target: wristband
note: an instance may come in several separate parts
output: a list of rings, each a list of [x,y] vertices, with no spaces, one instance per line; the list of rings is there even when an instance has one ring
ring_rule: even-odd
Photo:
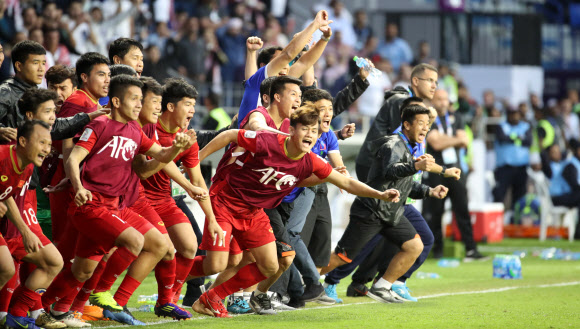
[[[345,140],[344,136],[342,134],[342,130],[338,130],[337,136],[339,140]]]
[[[440,174],[442,176],[444,176],[445,172],[448,168],[444,165],[440,166],[442,167],[442,170]]]
[[[330,40],[330,36],[329,38],[324,37],[326,36],[321,36],[321,40],[328,42]]]

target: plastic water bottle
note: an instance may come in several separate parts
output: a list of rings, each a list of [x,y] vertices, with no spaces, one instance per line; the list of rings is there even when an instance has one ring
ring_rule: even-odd
[[[417,272],[416,273],[416,278],[421,279],[439,279],[440,277],[441,276],[436,273],[435,273]]]
[[[158,298],[158,295],[156,294],[152,295],[140,295],[138,299],[138,303],[141,304],[155,304]]]
[[[378,78],[382,76],[382,72],[376,68],[370,66],[368,61],[366,59],[355,56],[353,59],[358,67],[361,67],[370,72],[368,79],[372,82],[377,81]]]
[[[519,257],[514,255],[495,255],[493,262],[493,278],[510,279],[522,279],[521,265],[521,261]]]
[[[450,268],[454,268],[459,266],[460,264],[459,260],[452,258],[443,258],[439,260],[437,264],[439,267]]]
[[[152,312],[154,307],[153,305],[141,305],[138,310],[141,312]]]

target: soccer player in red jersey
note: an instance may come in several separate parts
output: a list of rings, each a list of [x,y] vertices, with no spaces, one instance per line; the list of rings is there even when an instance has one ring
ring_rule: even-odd
[[[111,117],[102,117],[89,124],[72,151],[66,164],[67,172],[75,191],[74,203],[69,206],[70,220],[79,233],[75,250],[74,264],[59,274],[42,298],[43,306],[59,319],[70,314],[66,309],[50,310],[50,305],[79,289],[92,274],[102,256],[114,246],[118,247],[112,276],[121,274],[137,257],[142,250],[144,239],[142,235],[128,223],[134,220],[131,216],[139,216],[130,211],[119,209],[121,199],[132,192],[127,190],[131,177],[131,164],[135,155],[141,153],[151,156],[165,163],[170,161],[188,145],[190,138],[185,134],[177,134],[172,146],[163,148],[156,144],[144,134],[136,121],[141,110],[142,84],[138,79],[121,74],[111,80],[110,102],[111,106]],[[83,162],[82,176],[78,167]]]
[[[6,162],[3,168],[10,168],[11,173],[4,174],[0,180],[0,189],[4,191],[0,196],[0,201],[4,202],[8,208],[7,216],[15,225],[22,235],[9,240],[8,245],[14,255],[18,259],[35,264],[37,267],[16,290],[4,325],[9,328],[24,328],[35,325],[35,320],[26,315],[41,297],[46,288],[61,269],[63,265],[62,258],[56,249],[44,235],[34,232],[27,227],[20,214],[22,204],[18,205],[12,196],[18,193],[22,194],[22,200],[35,165],[40,166],[45,157],[50,153],[51,142],[49,125],[39,120],[26,120],[18,129],[17,146],[2,146],[2,161]],[[3,266],[11,264],[12,262],[7,263],[2,261]]]
[[[197,248],[197,243],[194,231],[188,218],[176,204],[171,195],[170,178],[163,170],[142,182],[147,194],[149,201],[163,220],[169,235],[176,249],[175,259],[176,265],[173,292],[177,295],[191,270],[194,260]],[[195,103],[198,94],[194,87],[188,84],[183,79],[169,79],[163,88],[162,107],[162,113],[156,126],[156,130],[148,134],[157,134],[159,142],[162,146],[170,145],[178,132],[186,129],[195,112]],[[193,146],[176,156],[175,161],[180,160],[185,168],[192,184],[207,190],[199,165],[198,146],[196,142]],[[199,200],[200,205],[206,216],[206,227],[212,238],[221,240],[223,233],[215,219],[209,199]],[[155,308],[161,307],[160,302]]]
[[[77,80],[80,84],[78,89],[69,96],[64,102],[57,115],[59,117],[68,117],[80,112],[89,113],[93,113],[99,109],[98,103],[98,99],[107,95],[110,81],[109,60],[104,56],[97,53],[86,53],[81,56],[76,64],[76,76]],[[67,232],[67,213],[68,205],[72,199],[72,192],[70,188],[65,191],[52,193],[49,194],[51,210],[53,240],[66,261],[75,257],[73,253],[77,234],[73,227],[72,232]],[[64,163],[68,154],[74,145],[71,138],[60,142],[55,142],[55,148],[62,159],[58,164],[55,172],[49,185],[56,186],[65,178]],[[64,238],[65,233],[68,237]]]
[[[397,201],[399,194],[396,190],[377,191],[364,184],[333,171],[332,167],[310,151],[318,136],[319,112],[313,107],[307,104],[291,115],[290,137],[270,133],[241,130],[230,130],[219,135],[202,150],[201,159],[233,142],[253,153],[253,157],[249,158],[240,169],[230,174],[216,187],[211,195],[212,203],[219,224],[225,232],[224,244],[218,244],[212,240],[208,233],[204,234],[201,248],[212,252],[226,264],[228,255],[230,238],[234,235],[241,248],[250,250],[257,262],[245,266],[229,280],[203,294],[193,308],[196,312],[221,317],[229,317],[221,301],[225,297],[242,288],[251,286],[275,274],[279,270],[275,240],[268,216],[264,213],[263,208],[275,208],[295,186],[313,174],[324,181],[329,182],[353,194],[390,201]]]
[[[47,84],[47,89],[55,91],[58,95],[58,99],[56,103],[57,109],[57,113],[59,112],[61,107],[68,98],[74,92],[77,90],[77,78],[74,69],[68,67],[60,64],[53,66],[47,70],[45,77]]]

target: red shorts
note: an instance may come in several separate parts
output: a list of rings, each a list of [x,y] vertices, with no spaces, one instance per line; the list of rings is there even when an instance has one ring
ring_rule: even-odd
[[[129,208],[124,208],[120,213],[119,217],[123,218],[123,219],[139,232],[144,236],[149,230],[154,229],[154,226],[145,218],[133,210]]]
[[[200,249],[210,251],[230,251],[232,235],[238,245],[238,254],[241,250],[260,247],[276,240],[271,227],[269,218],[262,208],[251,207],[243,203],[244,202],[231,196],[232,192],[228,185],[224,184],[219,192],[215,190],[211,197],[212,208],[218,223],[224,232],[224,244],[220,246],[218,241],[215,245],[211,238],[207,229],[207,221],[205,226]]]
[[[64,191],[52,193],[48,193],[50,204],[51,215],[52,229],[52,234],[53,240],[56,245],[60,244],[67,229],[69,222],[68,213],[67,213],[69,206],[73,200],[72,187],[68,187],[71,188]]]
[[[105,196],[97,192],[92,192],[92,201],[87,202],[84,206],[78,207],[73,203],[69,206],[69,215],[71,222],[79,233],[75,250],[75,256],[98,260],[114,246],[116,240],[121,233],[132,226],[128,223],[127,219],[123,219],[121,213],[118,209],[119,201],[119,197],[113,197]],[[126,212],[131,216],[132,212]],[[139,221],[133,218],[132,220]]]
[[[183,212],[176,204],[172,197],[165,200],[152,202],[151,200],[149,201],[151,205],[157,213],[164,223],[166,228],[169,228],[177,224],[181,224],[183,223],[187,224],[191,224],[187,216]]]
[[[167,230],[165,224],[161,218],[150,204],[148,200],[145,195],[141,195],[138,199],[129,209],[140,215],[146,219],[151,225],[157,229],[163,234],[167,234]]]
[[[6,243],[12,256],[15,260],[20,261],[28,254],[25,249],[23,242],[22,236],[20,236],[7,240]],[[45,236],[41,233],[40,235],[35,232],[44,247],[53,243]]]

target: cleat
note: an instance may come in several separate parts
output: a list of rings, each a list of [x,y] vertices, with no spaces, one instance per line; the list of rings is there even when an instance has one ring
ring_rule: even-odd
[[[238,314],[244,314],[253,313],[252,309],[249,305],[243,298],[244,297],[233,298],[231,295],[227,306],[227,310],[229,313]]]
[[[326,295],[331,298],[335,300],[336,303],[343,303],[343,300],[339,298],[338,297],[336,290],[336,286],[335,284],[333,285],[328,285],[325,289]]]
[[[67,327],[74,328],[82,328],[91,327],[91,324],[87,323],[83,320],[82,321],[82,316],[83,315],[78,312],[72,312],[70,311],[61,315],[57,315],[51,314],[57,321],[60,321],[64,323]]]
[[[377,288],[373,285],[370,290],[368,292],[367,296],[377,301],[384,303],[403,303],[404,300],[391,289],[381,288]]]
[[[145,323],[138,320],[132,316],[132,314],[124,312],[125,311],[119,312],[112,312],[108,310],[103,310],[103,315],[107,318],[113,321],[115,321],[124,324],[140,326],[145,326],[146,324]]]
[[[207,310],[209,310],[214,317],[229,318],[231,317],[228,313],[227,309],[226,309],[221,300],[216,301],[212,301],[209,297],[207,292],[206,292],[202,294],[198,300]],[[207,313],[203,313],[201,314],[205,314]]]
[[[287,306],[294,308],[294,309],[303,308],[305,307],[305,303],[302,299],[298,298],[290,298],[289,302],[288,302]]]
[[[291,311],[296,310],[295,308],[287,305],[283,303],[279,293],[274,292],[270,297],[272,308],[276,311]]]
[[[8,313],[5,318],[4,327],[8,329],[8,328],[13,329],[41,329],[40,327],[35,324],[35,320],[33,318],[27,317],[22,317],[14,316]]]
[[[276,311],[272,308],[272,304],[270,298],[265,294],[255,295],[255,292],[252,292],[250,299],[250,306],[256,314],[263,315],[277,315]]]
[[[302,300],[306,302],[311,302],[316,300],[322,296],[323,295],[325,295],[324,287],[320,283],[316,282],[316,283],[308,285],[304,288],[304,292],[302,296]]]
[[[36,320],[35,323],[38,327],[41,327],[47,329],[55,329],[64,328],[67,326],[64,322],[58,321],[52,316],[48,313],[44,312],[42,312]]]
[[[192,314],[184,310],[176,305],[172,303],[168,303],[161,305],[157,303],[154,309],[154,313],[159,317],[163,316],[164,317],[168,317],[172,318],[176,320],[185,320],[191,318]]]
[[[410,291],[406,285],[407,284],[393,284],[391,289],[394,292],[404,300],[407,301],[414,302],[418,302],[417,298],[413,297],[410,295]]]
[[[482,255],[478,250],[469,250],[471,251],[467,251],[466,254],[465,258],[463,260],[464,262],[481,261],[485,261],[491,259],[489,258],[491,257]]]
[[[369,290],[368,289],[364,284],[353,282],[348,286],[347,291],[347,296],[350,297],[355,297],[366,296]]]
[[[103,309],[97,306],[87,305],[85,305],[83,311],[82,315],[82,319],[86,321],[100,321],[105,319],[105,317],[103,314]]]
[[[98,306],[105,310],[108,310],[114,312],[123,312],[123,307],[118,304],[113,297],[109,291],[104,291],[96,293],[94,292],[90,294],[89,300],[92,305]]]

